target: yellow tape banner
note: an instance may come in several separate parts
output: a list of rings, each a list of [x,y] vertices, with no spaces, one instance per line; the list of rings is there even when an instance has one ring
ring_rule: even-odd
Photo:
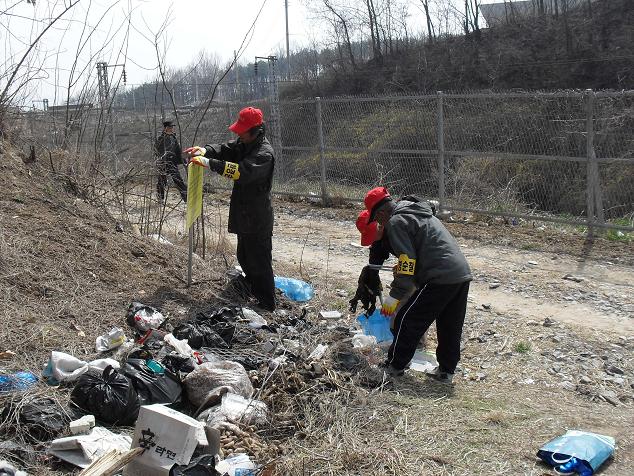
[[[204,168],[200,166],[190,163],[188,167],[187,190],[187,202],[186,225],[186,230],[188,230],[191,226],[202,213],[203,179]]]

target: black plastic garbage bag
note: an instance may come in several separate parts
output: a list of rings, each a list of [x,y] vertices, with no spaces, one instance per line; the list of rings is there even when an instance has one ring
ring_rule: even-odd
[[[181,398],[182,388],[178,378],[170,371],[164,368],[162,373],[156,373],[148,367],[145,360],[137,359],[128,359],[123,368],[124,375],[130,379],[137,393],[141,405],[146,405],[158,403],[175,403],[179,402]]]
[[[2,421],[10,421],[17,412],[18,421],[28,429],[24,434],[28,435],[30,440],[34,442],[41,441],[48,441],[55,438],[66,429],[71,418],[61,406],[56,401],[51,398],[33,398],[23,402],[11,402],[6,405],[1,413],[0,417]]]
[[[125,425],[133,423],[137,418],[140,404],[138,395],[132,383],[126,376],[119,373],[112,367],[108,365],[101,375],[89,372],[82,375],[71,394],[71,399],[78,407],[87,412],[94,415],[96,419],[108,423]]]
[[[188,465],[176,465],[171,468],[169,476],[215,476],[218,474],[215,470],[215,463],[213,455],[203,455],[192,459]]]
[[[194,362],[192,358],[183,356],[179,354],[172,353],[165,356],[161,361],[162,365],[173,373],[177,375],[180,373],[184,374],[188,374],[194,370],[195,366]]]
[[[215,330],[212,326],[214,324],[210,324],[195,322],[186,322],[175,327],[172,334],[178,339],[186,339],[192,348],[199,349],[204,346],[214,348],[229,348],[229,343],[222,338]]]

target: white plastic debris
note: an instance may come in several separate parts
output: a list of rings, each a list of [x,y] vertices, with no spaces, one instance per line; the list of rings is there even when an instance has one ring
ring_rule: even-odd
[[[308,357],[308,361],[320,360],[324,355],[328,348],[328,345],[323,344],[319,344],[311,353]]]
[[[133,319],[134,319],[134,326],[141,332],[145,332],[151,329],[158,329],[165,320],[165,318],[161,312],[148,306],[144,306],[135,312]]]
[[[285,364],[287,360],[287,358],[285,355],[281,355],[269,361],[269,369],[271,370],[275,370],[280,366]]]
[[[376,345],[377,343],[376,337],[362,334],[355,334],[352,338],[352,342],[353,348],[361,348],[370,347]]]
[[[266,404],[260,400],[250,399],[246,399],[239,395],[229,392],[222,396],[221,404],[211,409],[207,418],[207,424],[212,427],[226,421],[243,423],[249,425],[265,425],[268,420],[268,408]]]
[[[193,349],[189,345],[187,339],[178,340],[172,333],[165,335],[164,341],[175,349],[178,353],[184,357],[191,357],[194,353]]]
[[[94,461],[113,449],[126,450],[130,449],[132,439],[128,436],[113,433],[105,428],[99,427],[94,427],[90,434],[60,438],[52,441],[49,449],[49,453],[78,467],[85,468]]]
[[[85,415],[79,419],[70,422],[69,427],[70,431],[72,435],[87,434],[95,425],[95,419],[94,415]]]
[[[150,238],[160,243],[168,245],[173,245],[170,241],[163,237],[157,234],[152,234],[148,236],[150,237]]]
[[[320,311],[318,316],[322,319],[331,319],[333,320],[340,319],[342,316],[341,312],[334,310],[336,311]]]
[[[119,327],[115,327],[107,333],[96,338],[96,348],[97,352],[104,352],[116,348],[120,346],[124,343],[126,338],[123,330]]]
[[[4,475],[23,476],[27,476],[27,473],[16,468],[7,461],[5,460],[0,460],[0,475]]]
[[[248,474],[247,471],[257,469],[256,465],[251,460],[249,456],[243,453],[237,453],[225,459],[220,461],[216,464],[215,469],[219,474],[233,476],[238,476]]]
[[[410,369],[419,372],[430,373],[434,371],[438,365],[435,356],[421,350],[417,350],[414,355],[410,364]]]
[[[246,398],[250,398],[253,393],[253,387],[246,371],[242,365],[238,363],[224,360],[226,361],[206,362],[200,365],[193,371],[185,377],[184,382],[190,402],[194,405],[198,407],[202,405],[210,398],[220,395],[226,391],[241,395]]]
[[[52,351],[48,366],[49,366],[52,375],[58,382],[70,382],[76,380],[87,371],[91,369],[102,371],[109,365],[116,369],[120,369],[120,364],[116,360],[108,358],[106,359],[98,359],[90,362],[86,362],[66,353],[56,351]]]
[[[247,308],[242,308],[242,312],[245,318],[249,319],[249,326],[253,328],[258,329],[268,325],[267,321],[255,311],[251,309]]]

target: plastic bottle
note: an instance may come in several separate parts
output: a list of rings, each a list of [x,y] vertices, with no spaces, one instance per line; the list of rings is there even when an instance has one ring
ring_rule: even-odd
[[[311,285],[303,281],[297,279],[277,276],[274,277],[275,287],[279,289],[290,299],[294,301],[301,302],[309,301],[314,295],[314,291]]]
[[[9,375],[0,375],[0,393],[26,390],[36,384],[38,379],[33,373],[26,371],[22,371]]]
[[[562,475],[576,473],[580,476],[590,476],[593,474],[593,470],[583,461],[573,456],[569,461],[555,468],[557,473]]]

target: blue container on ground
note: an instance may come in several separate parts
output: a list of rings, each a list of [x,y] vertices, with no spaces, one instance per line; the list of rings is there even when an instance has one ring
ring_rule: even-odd
[[[561,472],[575,471],[582,476],[592,475],[613,453],[615,448],[615,441],[613,437],[577,430],[568,430],[566,434],[553,439],[547,443],[538,451],[537,456]]]
[[[382,342],[393,341],[393,336],[390,327],[390,319],[381,315],[378,309],[374,313],[368,317],[364,314],[360,315],[357,319],[365,335],[371,335],[376,337],[378,343]]]
[[[311,285],[301,280],[286,277],[274,276],[275,287],[281,290],[285,296],[294,301],[299,302],[306,302],[313,298],[314,295],[314,291]]]

